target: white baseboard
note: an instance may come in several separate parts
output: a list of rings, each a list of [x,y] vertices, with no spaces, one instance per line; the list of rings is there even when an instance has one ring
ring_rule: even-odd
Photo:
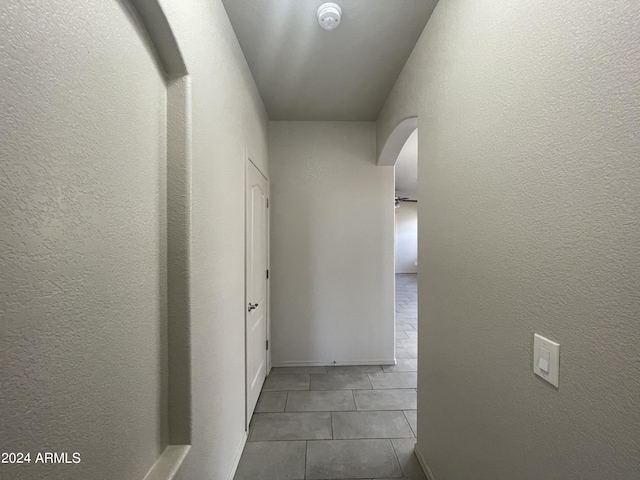
[[[187,455],[192,445],[168,445],[159,458],[144,478],[144,480],[173,480],[179,469]]]
[[[418,446],[418,443],[416,443],[414,449],[415,454],[423,471],[426,476],[428,480],[435,480],[435,478],[429,467],[426,462],[423,455]]]
[[[388,359],[365,360],[333,361],[289,361],[273,362],[272,367],[298,367],[321,366],[348,366],[371,365],[396,365],[396,358]]]
[[[245,431],[235,455],[231,469],[229,474],[226,480],[233,480],[241,458],[247,439],[247,434]]]

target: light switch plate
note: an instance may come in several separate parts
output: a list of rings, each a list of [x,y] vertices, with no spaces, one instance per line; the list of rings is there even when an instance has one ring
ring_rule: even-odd
[[[534,334],[534,342],[533,369],[534,373],[542,378],[556,387],[559,387],[559,354],[560,346],[559,344],[537,334]],[[550,351],[548,373],[540,369],[540,358],[541,348]]]

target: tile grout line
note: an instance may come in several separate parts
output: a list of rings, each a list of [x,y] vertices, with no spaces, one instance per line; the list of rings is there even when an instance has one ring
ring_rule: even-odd
[[[330,411],[330,417],[331,435],[331,439],[334,440],[335,438],[334,439],[333,421],[333,413],[334,412]]]
[[[411,423],[408,418],[405,410],[402,410],[402,412],[414,436],[414,438],[418,439],[417,438],[416,431],[414,431],[413,426],[412,428]]]
[[[405,477],[404,470],[403,472],[402,466],[399,460],[398,454],[396,450],[395,446],[391,440],[390,438],[389,441],[391,444],[396,460],[401,472],[402,477]]]
[[[304,471],[303,478],[306,479],[307,477],[307,463],[308,445],[308,441],[309,440],[305,441],[305,454]]]

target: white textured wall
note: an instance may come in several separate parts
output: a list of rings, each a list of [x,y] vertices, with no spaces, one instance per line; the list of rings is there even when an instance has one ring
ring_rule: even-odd
[[[417,260],[417,203],[402,202],[396,210],[396,228],[395,269],[396,273],[416,273],[418,268],[416,264]]]
[[[142,479],[164,448],[165,394],[162,365],[165,312],[165,228],[166,87],[141,31],[118,1],[22,0],[4,3],[0,17],[0,105],[0,345],[0,452],[32,452],[31,465],[0,465],[1,479]],[[82,463],[75,465],[36,465],[36,452],[80,452]]]
[[[511,0],[447,0],[439,3],[382,112],[378,126],[380,143],[403,117],[419,114],[419,290],[419,354],[418,445],[437,480],[637,479],[640,468],[640,206],[640,3],[622,0],[515,2]],[[562,344],[559,391],[532,374],[532,336],[536,331]]]
[[[349,363],[389,362],[394,359],[394,327],[393,198],[394,180],[392,167],[375,167],[375,124],[356,122],[270,122],[271,194],[271,310],[272,360],[274,365]]]
[[[0,478],[142,479],[162,450],[166,386],[161,382],[163,349],[165,217],[164,180],[166,89],[141,29],[129,16],[127,1],[43,2],[21,0],[0,11],[0,66],[0,101],[4,115],[0,116],[0,319],[2,328],[0,366],[0,450],[80,451],[83,459],[80,465],[10,470],[0,465]],[[184,479],[228,479],[244,433],[244,146],[267,173],[267,116],[220,0],[160,0],[191,74],[193,115],[192,322],[193,446],[178,476]]]
[[[244,146],[248,147],[254,160],[268,174],[267,116],[247,65],[223,6],[219,0],[161,0],[183,54],[192,82],[193,135],[192,288],[191,308],[192,314],[193,446],[178,476],[182,479],[228,479],[244,433],[245,410],[244,329]]]

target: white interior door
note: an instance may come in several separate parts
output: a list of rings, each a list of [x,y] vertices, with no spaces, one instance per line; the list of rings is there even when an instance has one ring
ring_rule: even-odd
[[[251,162],[247,160],[247,197],[246,201],[247,239],[246,263],[247,267],[246,286],[246,352],[247,426],[254,411],[267,371],[267,238],[268,233],[267,212],[267,206],[268,184],[266,179]]]

